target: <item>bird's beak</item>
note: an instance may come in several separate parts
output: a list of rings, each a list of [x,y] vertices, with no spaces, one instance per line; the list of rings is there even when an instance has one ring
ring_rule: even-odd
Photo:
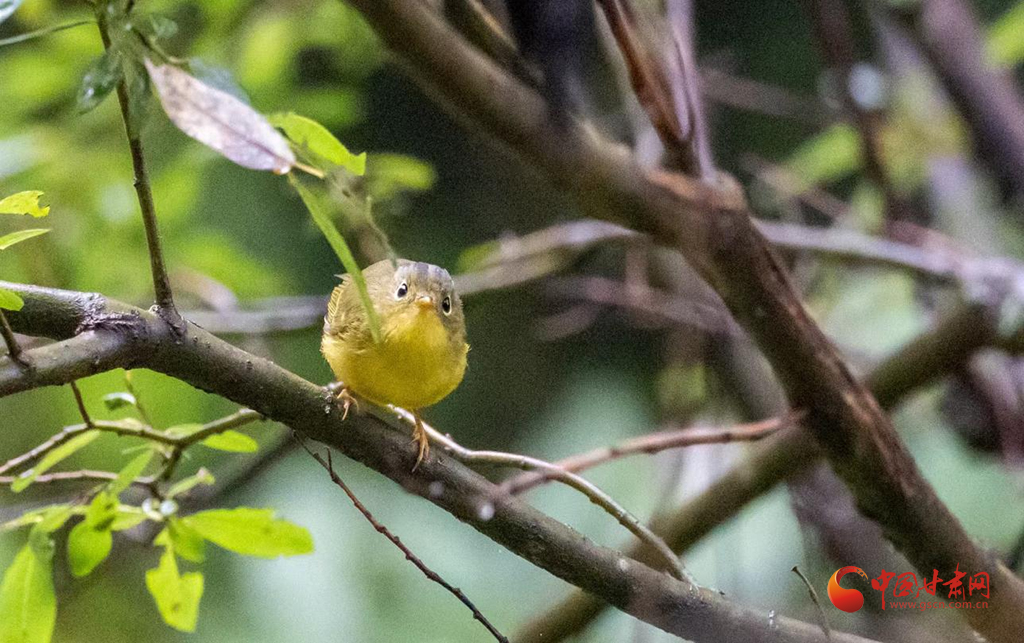
[[[416,298],[415,302],[420,308],[427,309],[432,309],[434,305],[433,297],[429,295],[421,295]]]

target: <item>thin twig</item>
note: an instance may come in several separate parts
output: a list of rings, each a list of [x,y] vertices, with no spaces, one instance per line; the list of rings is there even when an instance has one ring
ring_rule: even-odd
[[[10,358],[19,364],[27,367],[27,363],[23,360],[22,350],[18,342],[6,316],[2,310],[0,310],[0,332],[7,347]]]
[[[580,492],[611,515],[624,527],[660,554],[669,571],[677,578],[697,586],[696,580],[691,576],[665,542],[628,511],[604,492],[583,478],[540,459],[522,455],[496,451],[478,451],[465,448],[446,435],[442,434],[426,423],[422,423],[423,428],[433,441],[439,443],[463,463],[485,463],[516,468],[528,471],[540,471],[554,480],[564,483]],[[412,423],[416,420],[411,413],[403,409],[395,408],[396,413],[408,422]]]
[[[371,512],[367,509],[338,475],[333,468],[331,451],[328,447],[326,461],[316,452],[310,449],[303,438],[293,431],[293,436],[306,452],[313,458],[328,472],[331,479],[345,493],[356,508],[370,523],[378,533],[382,534],[400,550],[410,562],[414,564],[428,579],[440,585],[459,599],[472,612],[474,619],[478,620],[500,643],[508,643],[508,639],[498,631],[460,589],[451,585],[438,574],[432,570],[403,543],[398,536],[394,535],[390,530],[376,519]]]
[[[94,424],[86,408],[82,394],[78,386],[76,381],[72,381],[68,384],[71,388],[81,417],[84,423],[88,427],[92,427]]]
[[[249,409],[242,409],[232,414],[205,424],[201,429],[177,440],[167,458],[163,467],[155,477],[156,481],[161,482],[169,480],[172,476],[185,451],[188,447],[209,437],[255,421],[264,419],[262,415]]]
[[[78,481],[82,480],[101,481],[111,481],[117,478],[117,473],[104,471],[83,469],[83,470],[57,472],[45,474],[38,476],[33,480],[33,484],[41,484],[66,481]],[[10,484],[17,480],[18,476],[0,476],[0,485]],[[149,488],[152,482],[145,478],[140,478],[132,481],[133,484]]]
[[[43,36],[84,25],[96,23],[91,19],[86,19],[55,26],[43,28],[29,32],[23,33],[4,39],[0,39],[0,47],[19,43],[27,41]]]
[[[746,336],[721,303],[714,300],[700,301],[696,297],[686,298],[641,284],[630,284],[602,277],[588,277],[570,276],[550,280],[548,290],[559,296],[591,303],[620,308],[640,316],[670,325],[686,326],[700,329],[710,335],[721,335],[744,340]]]
[[[831,640],[831,628],[826,614],[822,606],[818,595],[814,587],[798,566],[794,566],[791,571],[795,573],[802,581],[808,590],[811,599],[817,610],[820,624],[827,639]]]
[[[630,439],[616,445],[602,447],[557,461],[552,465],[566,472],[577,473],[622,457],[639,454],[655,454],[666,450],[697,445],[720,444],[738,441],[756,441],[768,436],[797,421],[798,416],[793,415],[786,417],[772,418],[757,422],[741,424],[726,428],[702,428],[694,427],[658,432]],[[523,493],[552,479],[547,473],[530,472],[517,475],[503,482],[501,486],[513,494]]]
[[[131,104],[126,80],[122,79],[117,85],[117,94],[125,130],[129,145],[135,177],[134,183],[144,224],[153,280],[156,305],[160,316],[178,330],[182,327],[181,319],[174,305],[173,296],[161,249],[154,202],[144,158],[143,149],[135,118],[131,111]],[[107,11],[108,3],[97,3],[97,22],[104,47],[107,52],[111,49]]]
[[[91,424],[79,424],[66,427],[61,431],[31,450],[0,465],[0,475],[16,469],[35,461],[73,437],[91,430],[112,433],[124,437],[137,437],[165,444],[177,450],[182,450],[212,435],[226,431],[263,418],[259,413],[245,408],[232,414],[205,424],[202,429],[185,436],[175,436],[132,421],[125,420],[117,421],[92,420]]]

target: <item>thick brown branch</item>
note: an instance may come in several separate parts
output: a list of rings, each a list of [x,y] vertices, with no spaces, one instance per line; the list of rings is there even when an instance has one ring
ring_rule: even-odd
[[[552,128],[541,98],[471,47],[423,5],[395,0],[351,0],[420,82],[454,111],[546,173],[555,183],[569,190],[592,217],[628,222],[631,228],[651,234],[657,243],[678,249],[719,295],[763,351],[787,393],[791,406],[807,410],[806,426],[820,444],[834,469],[853,493],[861,510],[881,525],[887,538],[923,573],[951,574],[957,565],[991,574],[993,588],[989,609],[964,610],[969,623],[992,641],[1015,641],[1024,627],[1024,584],[1001,566],[992,554],[977,547],[918,470],[887,417],[869,391],[856,380],[836,350],[805,311],[780,261],[753,224],[743,197],[735,187],[698,182],[676,174],[642,171],[627,154],[579,127]]]
[[[750,503],[777,486],[781,482],[807,469],[820,458],[821,452],[803,429],[792,428],[770,438],[747,459],[710,485],[705,491],[675,512],[655,521],[653,528],[678,553],[684,552],[716,528],[728,521]],[[893,408],[910,393],[946,375],[967,362],[971,355],[997,339],[997,319],[995,311],[979,307],[965,307],[952,314],[934,329],[925,333],[879,365],[868,378],[867,384],[884,408]],[[599,599],[581,592],[574,593],[531,622],[516,636],[516,640],[556,642],[575,634],[596,618],[608,606]],[[635,547],[630,553],[633,557],[644,558],[644,552]]]

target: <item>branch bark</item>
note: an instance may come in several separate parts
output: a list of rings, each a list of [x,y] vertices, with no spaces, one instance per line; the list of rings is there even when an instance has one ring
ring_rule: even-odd
[[[701,494],[674,512],[655,521],[652,527],[676,553],[683,553],[712,531],[739,513],[743,508],[787,479],[803,472],[821,459],[821,451],[803,428],[793,428],[767,439],[765,445],[713,483]],[[996,311],[976,306],[962,308],[950,315],[934,329],[924,333],[879,365],[867,378],[867,384],[883,408],[893,408],[910,393],[948,374],[965,363],[976,351],[998,340]],[[607,606],[600,599],[582,592],[574,592],[562,601],[526,625],[515,637],[516,641],[541,641],[555,643],[576,634],[600,615]],[[648,560],[638,546],[629,551],[632,557]]]
[[[978,548],[922,476],[886,416],[868,390],[854,378],[842,358],[805,311],[780,261],[752,222],[743,195],[728,178],[699,182],[675,173],[641,170],[625,150],[578,126],[553,127],[542,99],[461,39],[424,5],[396,0],[350,0],[427,91],[488,136],[509,147],[574,196],[591,217],[622,222],[653,237],[660,244],[678,249],[718,294],[764,352],[787,393],[792,407],[807,411],[806,425],[855,497],[861,510],[881,525],[887,537],[923,573],[951,574],[956,566],[990,573],[993,588],[989,608],[964,611],[971,625],[992,641],[1015,641],[1024,627],[1024,584],[1005,569],[991,553]]]

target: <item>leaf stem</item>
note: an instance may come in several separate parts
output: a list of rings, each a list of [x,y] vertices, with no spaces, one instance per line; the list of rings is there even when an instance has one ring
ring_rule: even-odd
[[[117,95],[131,155],[134,173],[134,186],[137,194],[144,225],[150,259],[156,305],[160,316],[174,328],[183,331],[184,326],[174,304],[173,295],[164,261],[161,247],[154,203],[140,136],[131,113],[131,107],[126,79],[122,78],[117,87]],[[105,8],[107,3],[99,3],[97,7],[97,22],[105,50],[111,50],[110,30]]]

